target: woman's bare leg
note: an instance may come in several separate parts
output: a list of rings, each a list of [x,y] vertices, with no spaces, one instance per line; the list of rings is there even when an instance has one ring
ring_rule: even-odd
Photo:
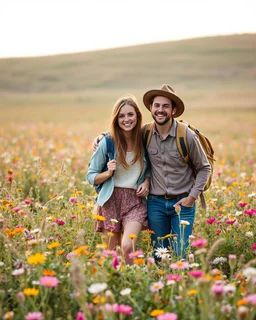
[[[120,246],[121,244],[121,233],[112,233],[114,234],[110,236],[108,230],[103,230],[103,236],[105,237],[107,246],[108,246],[108,250],[115,250],[117,246]]]
[[[132,264],[134,260],[129,258],[129,253],[134,252],[137,240],[137,239],[141,230],[142,226],[139,222],[135,221],[130,221],[132,222],[129,222],[125,225],[124,230],[123,236],[121,242],[121,248],[123,256],[125,260],[126,264]],[[136,234],[136,238],[132,239],[131,239],[128,237],[132,234]]]

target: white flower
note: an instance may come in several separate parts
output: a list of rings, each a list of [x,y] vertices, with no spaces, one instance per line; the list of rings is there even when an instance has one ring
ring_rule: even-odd
[[[40,285],[40,281],[34,280],[32,282],[33,285]]]
[[[180,224],[186,226],[190,225],[190,222],[183,220],[182,221],[181,219]]]
[[[12,272],[12,276],[13,274],[15,276],[20,275],[24,273],[24,268],[19,268],[21,269],[17,269]]]
[[[224,292],[230,296],[234,296],[232,295],[234,294],[236,290],[235,286],[231,284],[228,284],[224,286]]]
[[[256,193],[250,193],[252,194],[248,194],[248,196],[249,198],[254,197],[256,197]]]
[[[243,273],[243,274],[248,280],[251,279],[255,278],[256,276],[256,268],[249,267],[245,269],[244,269],[242,273]]]
[[[169,250],[167,248],[161,247],[159,247],[155,249],[155,253],[156,257],[161,258],[164,256],[166,257],[167,253],[168,255]]]
[[[103,291],[107,288],[107,284],[105,283],[95,283],[93,284],[89,287],[88,288],[89,293],[93,294],[97,294]]]
[[[112,224],[114,224],[118,223],[118,220],[114,219],[112,219],[110,220]]]
[[[245,234],[248,238],[252,238],[253,236],[253,232],[251,231],[247,231],[249,232],[245,232],[247,233]]]
[[[219,264],[220,263],[221,264],[225,262],[227,262],[227,258],[223,257],[218,257],[214,259],[212,263],[215,264]]]
[[[0,261],[0,267],[4,266],[4,262],[2,261]]]
[[[41,232],[41,229],[37,228],[30,231],[31,234],[35,234]]]
[[[243,214],[244,213],[240,211],[236,211],[235,216],[239,216]]]
[[[130,288],[126,288],[122,290],[121,289],[120,293],[123,297],[124,296],[130,295],[131,291],[131,289]]]
[[[196,263],[192,263],[188,266],[191,268],[196,268],[200,266],[200,264]]]

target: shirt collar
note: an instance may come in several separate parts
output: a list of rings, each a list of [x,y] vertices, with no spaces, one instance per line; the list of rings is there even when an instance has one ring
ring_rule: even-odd
[[[177,124],[176,120],[173,119],[172,127],[171,128],[169,132],[169,135],[173,137],[176,137],[176,130]],[[154,134],[158,134],[156,127],[156,124],[154,123],[153,129],[152,133]]]

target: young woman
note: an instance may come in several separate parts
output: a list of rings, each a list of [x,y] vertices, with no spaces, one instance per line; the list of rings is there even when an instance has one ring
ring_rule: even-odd
[[[101,140],[97,149],[92,156],[87,175],[87,179],[89,183],[95,186],[103,184],[101,189],[97,198],[97,214],[102,216],[106,219],[98,222],[96,226],[96,231],[103,232],[107,240],[108,247],[111,251],[120,245],[122,253],[127,264],[133,263],[129,256],[135,246],[137,238],[141,230],[147,228],[147,210],[146,205],[143,201],[143,197],[148,195],[150,183],[150,173],[148,169],[141,135],[142,115],[135,98],[131,96],[121,98],[117,101],[113,109],[112,113],[110,135],[114,144],[114,159],[110,160],[108,159],[106,138]],[[132,239],[128,236],[135,233],[136,237]],[[107,170],[103,172],[102,171],[107,162]],[[109,236],[109,231],[112,231],[114,235]]]

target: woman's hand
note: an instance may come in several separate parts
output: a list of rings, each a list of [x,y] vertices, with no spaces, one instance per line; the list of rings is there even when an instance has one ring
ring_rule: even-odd
[[[116,169],[116,160],[110,160],[107,164],[108,171],[110,175],[111,177]]]

